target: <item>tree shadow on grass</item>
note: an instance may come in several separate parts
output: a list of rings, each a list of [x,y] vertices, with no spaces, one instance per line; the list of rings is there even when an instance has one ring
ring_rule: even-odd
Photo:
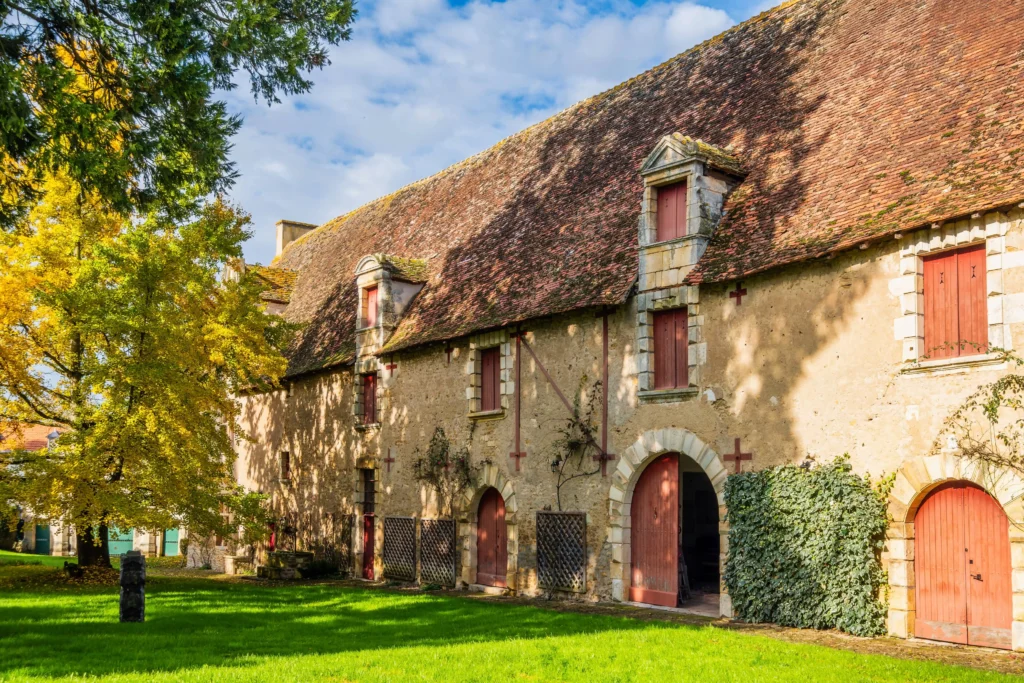
[[[5,655],[0,661],[0,674],[13,671],[30,676],[108,675],[118,673],[170,672],[204,666],[254,666],[264,658],[431,645],[463,644],[617,631],[692,627],[643,622],[621,618],[556,612],[527,606],[495,604],[454,597],[394,593],[326,585],[273,587],[228,583],[155,581],[147,589],[147,621],[143,624],[118,624],[116,596],[108,592],[54,594],[24,592],[0,594],[0,645]]]

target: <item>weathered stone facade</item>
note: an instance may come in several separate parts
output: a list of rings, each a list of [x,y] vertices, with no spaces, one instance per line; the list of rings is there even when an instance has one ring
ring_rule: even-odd
[[[586,514],[586,599],[629,600],[635,579],[632,501],[648,465],[674,453],[716,505],[718,568],[728,556],[724,481],[735,470],[829,460],[847,452],[856,471],[874,476],[896,473],[889,542],[883,559],[890,571],[889,631],[898,636],[914,634],[914,516],[924,497],[944,480],[972,481],[999,501],[1011,522],[1014,648],[1024,649],[1024,551],[1017,525],[1024,511],[1017,477],[974,467],[960,458],[954,443],[935,453],[944,420],[974,389],[1008,371],[999,349],[1012,350],[1024,331],[1024,157],[1020,153],[1024,106],[1018,94],[1021,12],[1007,1],[980,3],[974,12],[942,2],[807,0],[783,5],[451,168],[322,225],[280,252],[274,266],[294,273],[294,291],[282,315],[305,325],[290,353],[286,389],[239,397],[246,439],[239,439],[236,475],[246,487],[271,493],[276,509],[298,529],[299,544],[331,537],[340,518],[349,519],[352,572],[360,575],[372,533],[374,576],[380,576],[384,517],[437,518],[437,494],[413,475],[435,429],[442,427],[455,448],[468,448],[477,481],[456,499],[459,585],[473,588],[482,573],[504,590],[538,595],[536,513],[561,508]],[[923,274],[934,253],[984,244],[985,316],[988,349],[936,361],[924,348]],[[597,406],[591,418],[603,457],[559,488],[566,426],[575,403]],[[505,581],[479,566],[482,499],[504,514]],[[500,409],[481,411],[481,350],[500,346]],[[655,321],[672,318],[673,385],[655,381]],[[658,239],[658,196],[683,202],[683,225]],[[377,285],[383,312],[374,325],[363,325],[364,289]],[[369,426],[361,419],[366,375],[375,375],[377,420]],[[281,452],[291,454],[291,480],[277,477]],[[388,277],[423,287],[398,293],[387,287]],[[720,614],[731,615],[731,602],[721,586]]]

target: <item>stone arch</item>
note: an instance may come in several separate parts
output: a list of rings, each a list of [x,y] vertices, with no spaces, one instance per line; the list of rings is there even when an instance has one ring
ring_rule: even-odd
[[[629,591],[631,558],[630,535],[630,509],[634,487],[642,472],[651,461],[666,453],[676,453],[687,456],[699,465],[708,476],[718,496],[720,533],[720,576],[724,575],[728,531],[724,501],[724,484],[728,474],[718,454],[693,433],[681,428],[663,428],[646,432],[621,454],[609,492],[609,542],[611,546],[611,574],[613,599],[624,601]],[[732,616],[731,602],[723,584],[720,588],[720,611],[723,616]]]
[[[477,560],[477,516],[479,504],[485,492],[490,488],[496,489],[501,495],[505,505],[505,518],[507,534],[507,559],[508,563],[506,579],[507,590],[514,593],[517,588],[518,566],[518,538],[516,516],[518,506],[512,482],[492,463],[486,463],[483,468],[478,486],[463,493],[458,508],[458,521],[460,544],[462,549],[461,564],[461,581],[464,586],[476,584]]]
[[[927,495],[943,483],[957,481],[970,482],[982,488],[1001,505],[1009,520],[1012,571],[1015,576],[1024,576],[1024,479],[1016,472],[989,464],[963,458],[951,453],[907,458],[897,472],[889,500],[891,522],[887,535],[886,551],[888,562],[889,593],[888,628],[890,635],[906,638],[913,637],[916,609],[914,551],[914,518]],[[1021,607],[1016,607],[1012,627],[1012,649],[1019,651],[1024,650],[1024,622]],[[1024,607],[1024,582],[1014,580],[1013,605]]]

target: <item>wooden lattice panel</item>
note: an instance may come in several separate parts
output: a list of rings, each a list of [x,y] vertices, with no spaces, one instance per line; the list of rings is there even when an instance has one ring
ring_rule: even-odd
[[[454,586],[456,581],[456,548],[455,525],[454,520],[442,519],[424,519],[421,523],[421,583],[432,583],[444,586]]]
[[[384,521],[383,574],[385,578],[390,579],[409,581],[416,581],[416,565],[415,518],[409,517],[386,517]]]
[[[575,592],[586,592],[586,515],[581,512],[537,512],[537,568],[539,585],[546,590],[561,590]]]

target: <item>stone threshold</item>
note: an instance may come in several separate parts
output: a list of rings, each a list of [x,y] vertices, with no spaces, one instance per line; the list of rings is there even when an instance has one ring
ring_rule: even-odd
[[[719,596],[715,595],[715,601],[713,605],[705,602],[693,601],[696,603],[688,606],[670,607],[629,601],[625,601],[623,604],[638,608],[655,610],[678,614],[686,614],[714,618],[720,618],[720,608],[718,602]]]

